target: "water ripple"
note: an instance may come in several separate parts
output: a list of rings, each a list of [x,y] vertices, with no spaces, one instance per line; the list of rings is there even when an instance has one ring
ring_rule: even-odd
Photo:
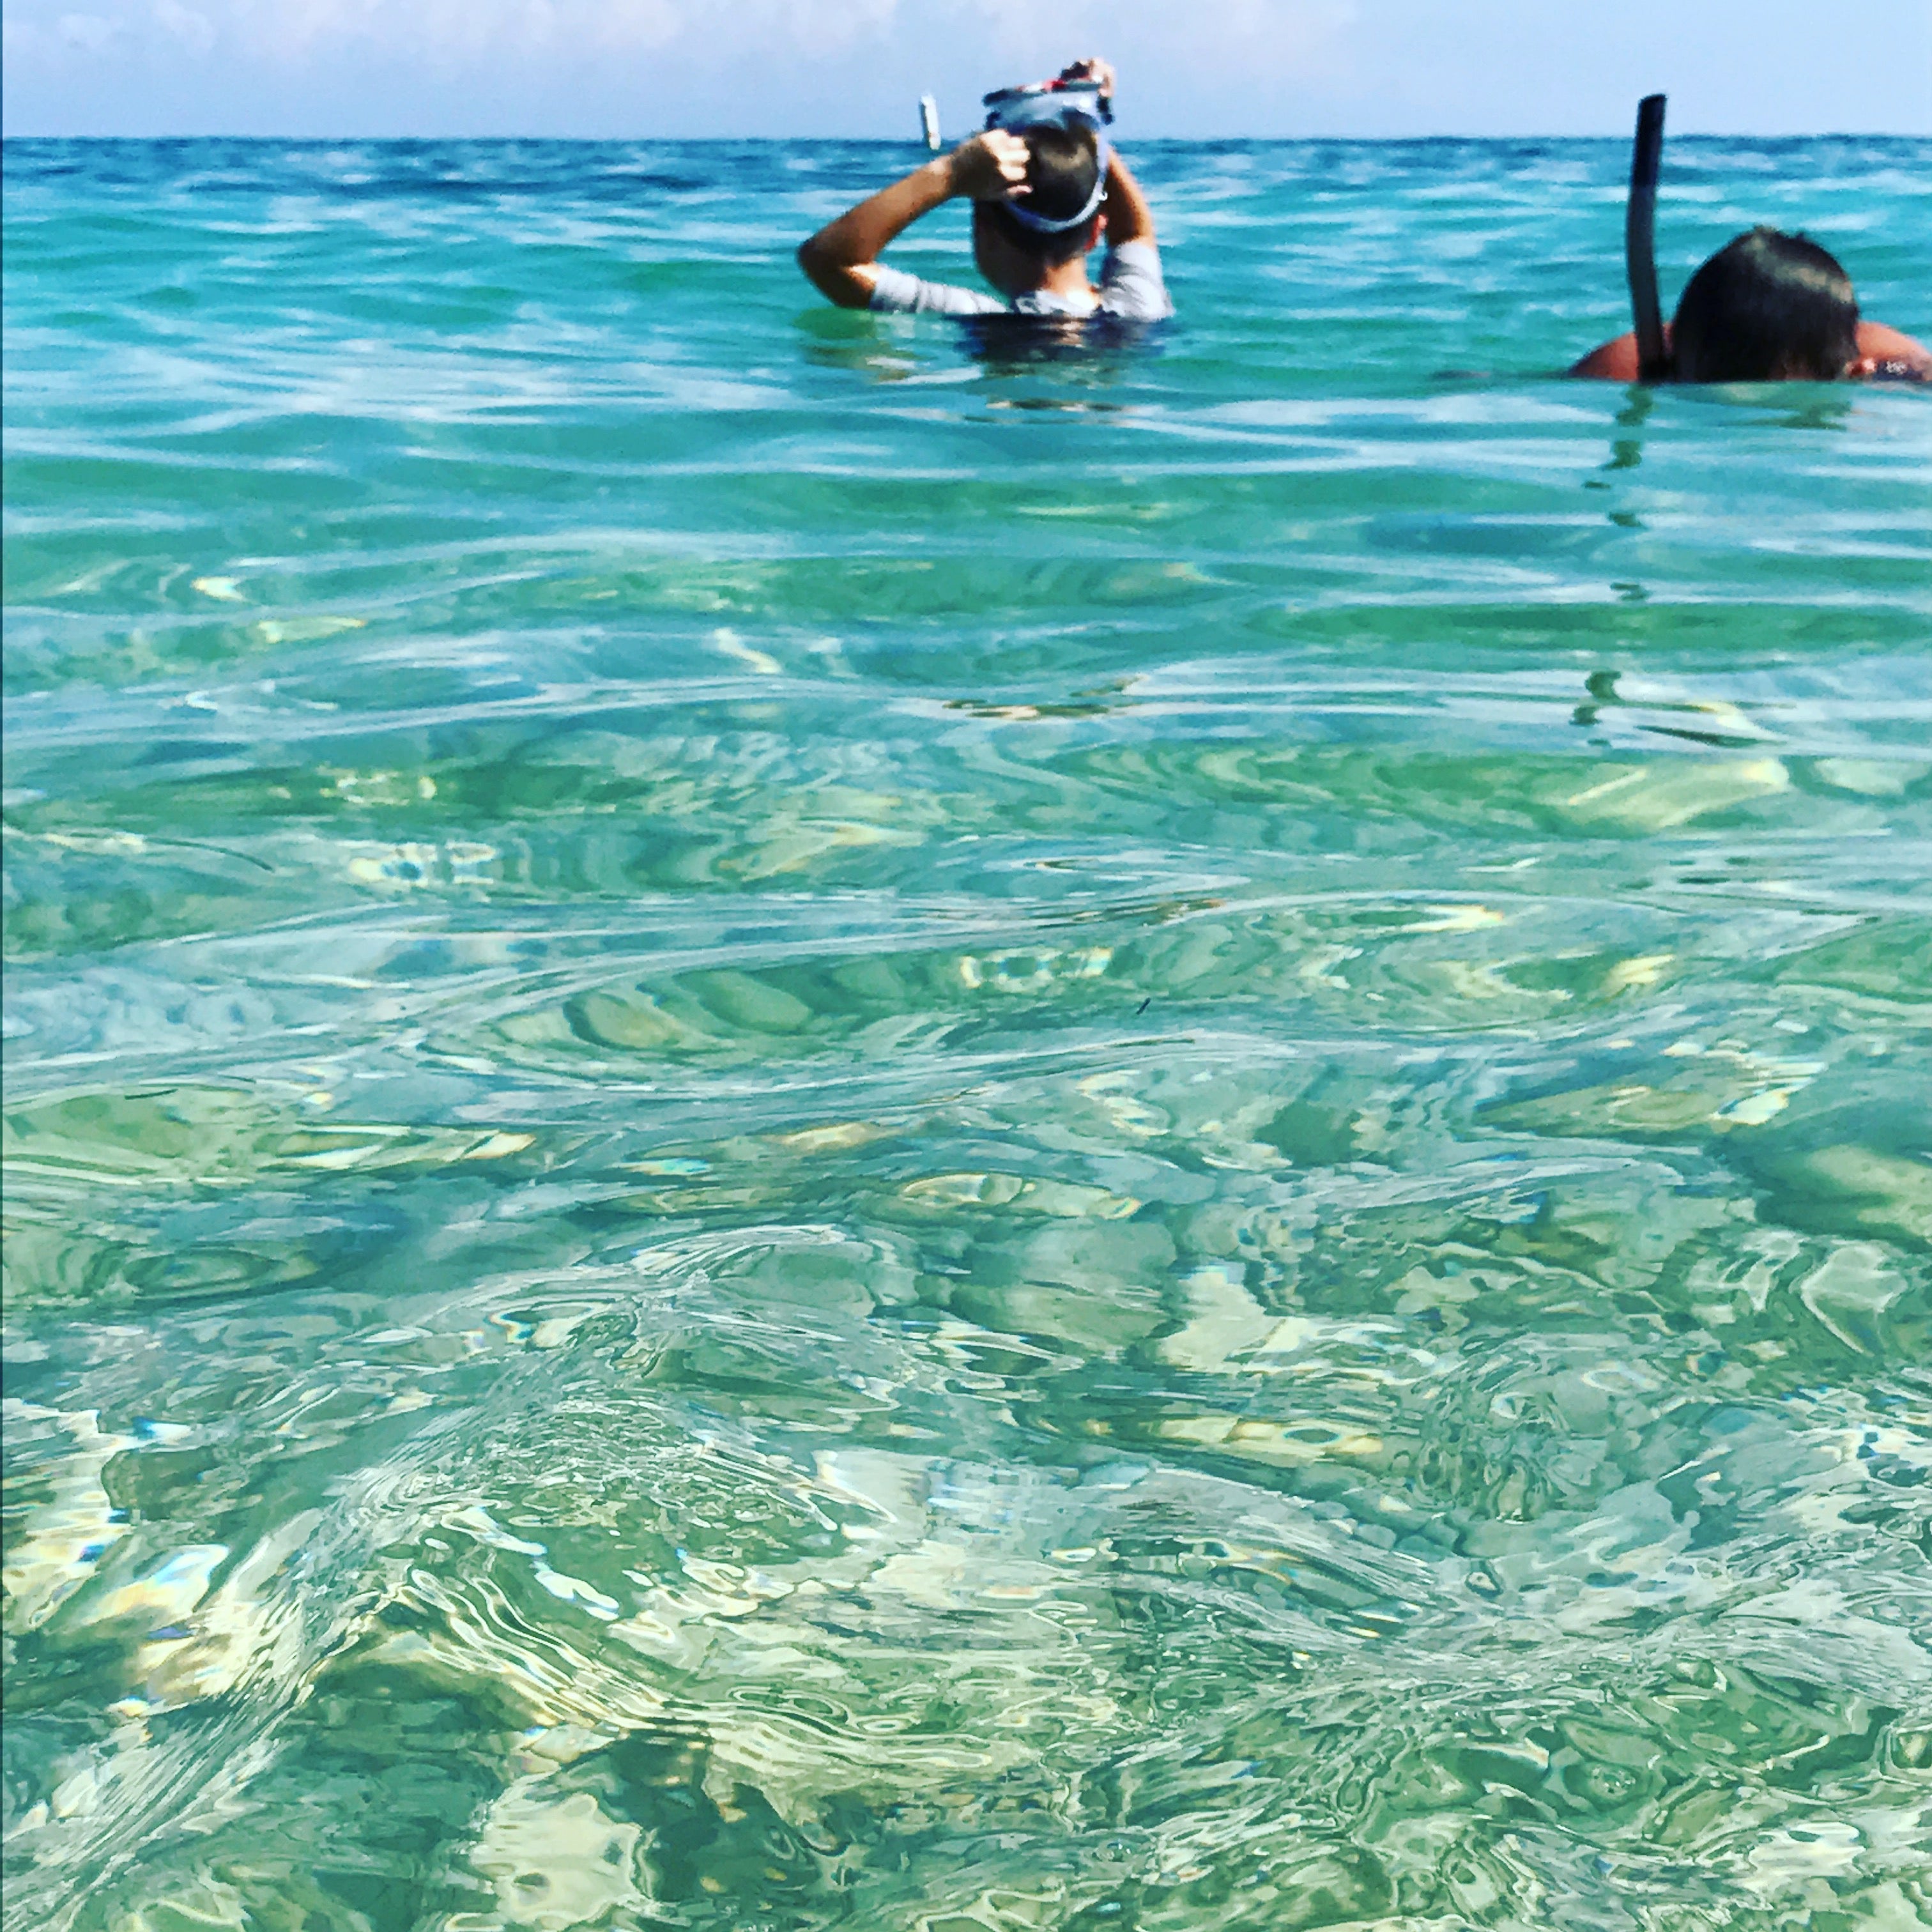
[[[1622,320],[1616,143],[1157,147],[1148,152],[1182,318],[1144,354],[1000,361],[937,326],[812,309],[788,251],[881,167],[868,148],[8,144],[5,1878],[22,1927],[740,1928],[1054,1928],[1906,1927],[1928,1912],[1932,1202],[1924,1144],[1931,779],[1923,399],[1850,388],[1635,397],[1546,376]],[[1924,330],[1922,142],[1675,147],[1664,253],[1688,264],[1750,218],[1804,223],[1852,262],[1868,311]]]

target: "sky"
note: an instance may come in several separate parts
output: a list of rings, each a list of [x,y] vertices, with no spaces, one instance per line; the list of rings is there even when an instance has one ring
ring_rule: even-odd
[[[0,112],[8,134],[904,137],[916,128],[918,95],[934,93],[949,137],[971,130],[981,93],[1100,52],[1120,70],[1120,131],[1146,137],[1627,134],[1642,93],[1668,92],[1672,134],[1932,133],[1932,0],[1894,0],[1867,14],[1797,0],[1624,0],[1613,7],[1563,0],[3,0]]]

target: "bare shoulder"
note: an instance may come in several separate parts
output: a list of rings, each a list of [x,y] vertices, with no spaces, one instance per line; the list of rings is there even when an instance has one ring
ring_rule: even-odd
[[[1639,380],[1640,360],[1635,334],[1631,331],[1600,345],[1577,361],[1567,373],[1572,376],[1608,380],[1628,384]]]
[[[1932,381],[1932,350],[1912,338],[1884,324],[1861,320],[1857,329],[1857,345],[1861,363],[1873,365],[1858,372],[1865,375],[1900,373],[1922,381]]]
[[[1627,384],[1636,382],[1640,379],[1641,361],[1635,332],[1627,332],[1591,351],[1571,367],[1568,374],[1574,376],[1610,380]],[[1673,325],[1666,321],[1663,326],[1666,357],[1672,344]]]
[[[1932,382],[1932,350],[1901,332],[1881,323],[1862,320],[1858,327],[1857,346],[1861,364],[1847,372],[1856,376],[1892,376]],[[1629,383],[1639,380],[1640,362],[1634,332],[1628,332],[1598,346],[1574,364],[1567,373],[1574,376]]]

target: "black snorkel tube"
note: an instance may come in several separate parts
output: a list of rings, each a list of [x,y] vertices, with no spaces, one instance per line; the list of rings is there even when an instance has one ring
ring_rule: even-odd
[[[1666,96],[1660,94],[1644,98],[1639,106],[1626,223],[1626,256],[1639,359],[1639,381],[1650,384],[1665,379],[1670,373],[1658,292],[1654,248],[1654,217],[1663,144]]]

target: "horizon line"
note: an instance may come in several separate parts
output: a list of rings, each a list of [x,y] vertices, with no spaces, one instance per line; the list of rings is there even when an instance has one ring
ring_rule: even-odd
[[[794,145],[806,142],[927,149],[916,135],[763,134],[704,134],[514,133],[338,133],[268,134],[215,129],[133,134],[0,132],[0,146],[29,142],[83,142],[130,144],[183,141],[221,140],[286,146],[308,146],[356,142],[542,142],[592,146],[656,140],[682,145]],[[1628,130],[1594,133],[1463,133],[1444,131],[1402,134],[1135,134],[1131,145],[1404,145],[1454,142],[1628,142]],[[1932,133],[1900,130],[1846,128],[1796,132],[1715,130],[1672,132],[1671,142],[1726,141],[1897,140],[1932,143]],[[971,137],[976,129],[944,144],[947,149]]]

